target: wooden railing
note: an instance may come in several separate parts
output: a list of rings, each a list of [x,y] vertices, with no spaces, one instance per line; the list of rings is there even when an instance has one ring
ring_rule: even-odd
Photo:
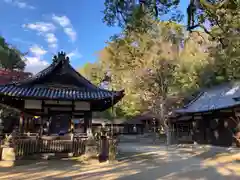
[[[72,139],[74,140],[70,140],[48,139],[39,139],[41,138],[33,139],[20,139],[22,138],[17,139],[14,143],[15,145],[15,149],[16,157],[22,157],[31,155],[39,153],[72,153],[74,157],[75,156],[78,156],[85,153],[85,139],[76,137]]]

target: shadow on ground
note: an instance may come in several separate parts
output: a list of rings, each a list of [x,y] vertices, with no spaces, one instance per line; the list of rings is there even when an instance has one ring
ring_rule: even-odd
[[[118,162],[113,164],[105,163],[97,163],[96,161],[85,165],[77,160],[57,160],[41,161],[34,164],[6,169],[1,169],[0,174],[0,179],[13,179],[11,180],[19,179],[23,180],[26,179],[30,180],[47,179],[57,179],[62,180],[66,179],[93,180],[97,180],[101,179],[108,180],[112,179],[125,180],[154,180],[158,179],[175,180],[195,180],[199,179],[203,180],[240,179],[240,164],[238,160],[238,154],[231,154],[222,152],[218,154],[210,149],[206,150],[196,150],[184,148],[171,148],[167,149],[163,147],[162,149],[146,152],[138,153],[123,151],[118,155]]]

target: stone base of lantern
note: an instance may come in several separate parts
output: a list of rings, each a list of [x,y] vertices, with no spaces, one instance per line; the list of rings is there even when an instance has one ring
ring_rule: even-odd
[[[1,147],[1,156],[0,167],[11,167],[15,165],[16,161],[16,155],[14,149],[15,148],[7,147]]]
[[[98,157],[98,153],[99,154],[96,140],[92,137],[91,137],[87,139],[85,151],[85,156],[90,157]]]

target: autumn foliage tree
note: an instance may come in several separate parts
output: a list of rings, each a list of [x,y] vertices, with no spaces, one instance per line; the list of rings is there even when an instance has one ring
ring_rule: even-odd
[[[206,57],[199,47],[199,43],[190,42],[190,37],[185,35],[185,31],[182,25],[176,23],[164,22],[159,23],[155,23],[155,27],[148,33],[140,33],[127,30],[118,35],[114,36],[108,44],[108,46],[99,53],[99,61],[92,66],[93,68],[97,64],[102,67],[98,69],[103,73],[106,69],[111,71],[113,75],[113,85],[115,89],[125,88],[126,95],[123,99],[116,107],[121,110],[121,115],[125,117],[134,116],[145,111],[149,111],[156,115],[160,121],[158,122],[167,131],[167,117],[172,108],[176,107],[181,104],[183,97],[195,88],[197,79],[191,79],[191,75],[198,73],[196,72],[205,66],[200,66],[200,63],[194,63],[195,60]],[[183,67],[189,66],[189,61],[183,61],[184,57],[189,56],[189,54],[195,52],[191,60],[194,67],[188,69]],[[189,44],[192,49],[186,50],[185,47],[189,48]],[[90,78],[94,78],[94,74]]]
[[[110,26],[121,26],[122,32],[113,36],[106,47],[100,52],[99,57],[98,66],[102,66],[97,70],[102,73],[107,70],[111,71],[113,75],[113,85],[115,89],[125,88],[126,95],[122,102],[117,105],[121,112],[121,116],[133,116],[147,110],[150,111],[159,117],[161,125],[168,129],[166,121],[169,113],[173,109],[192,99],[201,89],[207,86],[212,86],[220,83],[239,79],[240,55],[240,41],[239,36],[240,20],[240,2],[235,0],[190,0],[186,12],[188,23],[184,26],[179,24],[183,17],[183,12],[179,12],[179,6],[182,1],[178,0],[163,1],[159,0],[105,0],[104,22]],[[94,79],[94,75],[90,76]]]
[[[0,38],[0,68],[11,70],[23,71],[26,65],[25,62],[24,56],[25,54],[20,52],[20,50],[19,50],[8,43],[6,42],[5,38],[1,37]],[[16,118],[19,114],[18,112],[12,109],[0,106],[0,112],[1,110],[0,118],[4,119],[3,120],[3,125],[6,121],[4,120],[8,120],[8,122],[17,120],[16,119]],[[1,111],[2,110],[4,111]]]

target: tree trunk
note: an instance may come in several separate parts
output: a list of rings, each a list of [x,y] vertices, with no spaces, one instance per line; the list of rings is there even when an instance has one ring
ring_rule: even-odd
[[[166,123],[164,128],[166,129],[164,129],[166,136],[166,144],[167,146],[171,145],[171,131],[168,125],[166,125]]]
[[[171,144],[171,137],[170,124],[168,123],[168,119],[166,119],[165,114],[165,109],[163,103],[161,103],[160,105],[160,109],[161,113],[160,114],[161,118],[160,116],[162,122],[163,122],[164,129],[166,136],[166,144],[167,146]],[[162,102],[164,102],[163,100]]]

